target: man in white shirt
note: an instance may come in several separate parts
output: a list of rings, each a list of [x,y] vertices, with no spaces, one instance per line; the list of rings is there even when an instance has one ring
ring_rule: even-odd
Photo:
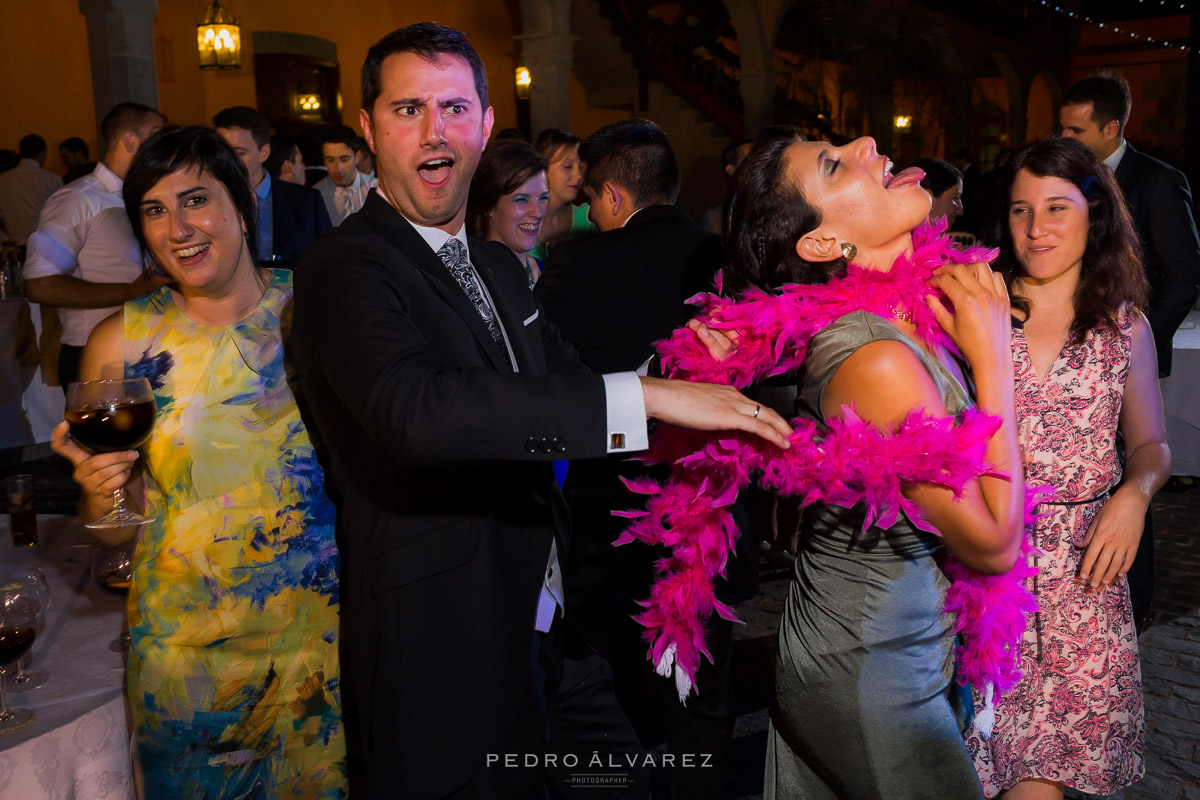
[[[36,134],[29,134],[21,139],[19,145],[20,161],[16,167],[0,174],[0,218],[7,233],[7,239],[24,246],[37,224],[38,216],[45,202],[62,184],[61,177],[42,168],[48,151],[45,140]]]
[[[323,137],[322,150],[327,176],[313,186],[323,195],[329,216],[334,226],[338,226],[350,215],[361,209],[368,192],[377,185],[377,178],[361,173],[357,168],[357,158],[358,136],[347,126],[336,126]]]
[[[30,301],[59,307],[63,330],[57,375],[64,390],[78,377],[79,358],[93,327],[128,301],[170,282],[165,275],[143,271],[143,259],[125,210],[121,192],[124,177],[140,145],[166,123],[159,111],[138,103],[122,103],[113,108],[101,123],[101,136],[107,147],[102,161],[92,173],[58,190],[46,201],[36,231],[30,235],[24,272],[26,292]]]

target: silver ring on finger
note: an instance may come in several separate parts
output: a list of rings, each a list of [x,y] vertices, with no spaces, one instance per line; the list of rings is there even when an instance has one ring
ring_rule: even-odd
[[[761,405],[757,404],[756,405],[755,410],[753,416],[753,418],[757,419],[758,418],[761,411]]]

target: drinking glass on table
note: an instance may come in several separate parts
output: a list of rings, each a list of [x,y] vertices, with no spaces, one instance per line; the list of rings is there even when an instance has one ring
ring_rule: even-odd
[[[65,418],[68,423],[70,436],[82,446],[96,453],[136,449],[150,436],[155,420],[155,401],[149,381],[145,378],[84,381],[70,384],[67,392]],[[117,488],[113,494],[114,507],[106,516],[84,525],[89,528],[115,528],[149,522],[154,519],[126,509],[124,488]]]
[[[11,580],[5,582],[0,590],[9,591],[25,596],[34,613],[36,633],[40,637],[45,630],[47,614],[50,603],[50,590],[44,574],[39,568],[34,567],[14,573]],[[17,673],[10,682],[8,687],[11,692],[19,694],[33,690],[44,684],[48,678],[45,672],[25,670],[25,665],[28,659],[24,657],[16,661]]]
[[[36,623],[35,614],[26,595],[14,590],[1,590],[0,595],[0,666],[6,666],[18,661],[29,651],[36,637]],[[10,733],[29,725],[34,717],[33,711],[25,708],[9,708],[5,699],[3,681],[0,681],[0,735]]]
[[[123,597],[128,595],[131,586],[132,574],[131,568],[133,551],[136,546],[136,540],[131,540],[114,547],[97,546],[93,551],[92,566],[92,575],[97,584],[107,591]],[[111,651],[120,653],[128,649],[130,642],[130,636],[127,628],[123,628],[121,634],[108,645]]]

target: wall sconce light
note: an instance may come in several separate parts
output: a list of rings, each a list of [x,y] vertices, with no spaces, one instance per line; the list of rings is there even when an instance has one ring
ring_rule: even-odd
[[[297,100],[300,110],[308,112],[313,112],[318,111],[321,107],[320,97],[315,94],[306,94],[298,96]]]
[[[218,0],[213,0],[206,12],[205,21],[197,26],[199,60],[201,69],[233,69],[240,68],[240,29],[235,19],[223,8]]]
[[[532,81],[531,74],[528,68],[524,66],[518,66],[515,71],[516,95],[519,100],[528,100],[530,96],[531,85]]]
[[[894,118],[894,125],[896,129],[906,130],[911,128],[912,122],[912,117],[904,115],[899,115]]]

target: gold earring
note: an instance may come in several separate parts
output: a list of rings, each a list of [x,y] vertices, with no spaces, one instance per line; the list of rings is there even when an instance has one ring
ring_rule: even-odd
[[[857,247],[853,244],[848,242],[842,244],[840,249],[843,256],[847,261],[852,262],[857,254]]]

